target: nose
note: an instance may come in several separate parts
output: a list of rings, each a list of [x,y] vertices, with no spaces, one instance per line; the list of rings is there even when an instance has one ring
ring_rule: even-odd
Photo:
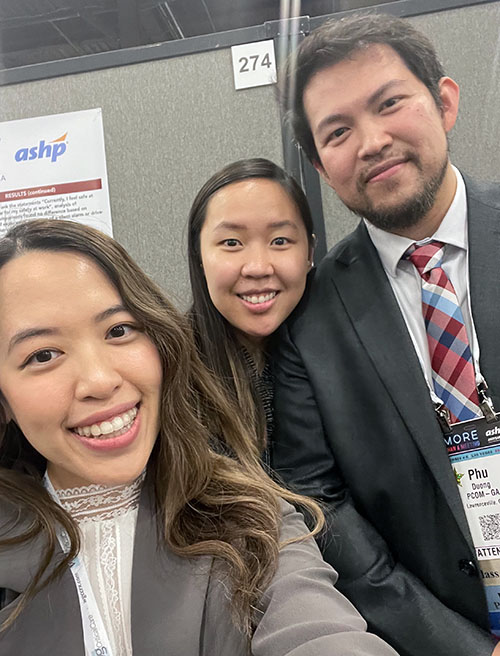
[[[119,389],[123,382],[122,376],[116,366],[114,359],[107,354],[100,352],[93,351],[87,352],[80,358],[77,366],[78,370],[75,395],[78,400],[83,401],[90,399],[97,399],[102,400],[110,398]]]
[[[273,275],[274,271],[271,255],[268,248],[265,246],[259,246],[246,250],[244,262],[241,269],[241,276],[255,278],[263,278]]]
[[[375,157],[391,146],[393,142],[392,135],[387,131],[385,123],[378,117],[364,120],[360,128],[360,145],[358,154],[360,159],[366,160]]]

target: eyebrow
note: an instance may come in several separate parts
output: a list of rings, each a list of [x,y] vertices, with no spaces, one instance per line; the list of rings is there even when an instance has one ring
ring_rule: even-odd
[[[222,221],[214,227],[214,231],[221,230],[221,229],[228,230],[247,230],[248,226],[244,224],[235,223],[224,221]],[[288,220],[282,220],[280,221],[273,221],[267,224],[266,228],[277,229],[277,228],[290,227],[298,231],[298,227],[295,222]]]
[[[60,329],[53,327],[41,327],[37,328],[29,328],[18,332],[9,340],[8,353],[17,345],[22,342],[35,337],[44,336],[50,336],[60,334]],[[118,313],[128,311],[126,307],[120,304],[111,307],[98,314],[94,318],[95,323],[99,323]]]
[[[374,103],[389,90],[394,86],[401,84],[405,80],[399,79],[393,79],[384,84],[371,95],[368,99],[366,105],[368,106]]]
[[[298,227],[296,223],[289,220],[283,220],[281,221],[272,222],[267,226],[270,228],[277,228],[290,227],[298,231]]]
[[[121,304],[116,305],[111,307],[100,313],[95,316],[95,323],[99,323],[105,320],[118,313],[123,312],[130,312],[125,306]]]
[[[396,86],[405,81],[401,79],[393,79],[383,84],[373,93],[369,96],[364,105],[368,107],[376,102],[389,90],[394,86]],[[318,125],[317,132],[319,132],[333,123],[347,120],[350,115],[343,113],[338,113],[329,115],[322,119]]]
[[[246,226],[242,226],[241,224],[235,223],[228,221],[222,221],[214,227],[214,231],[219,230],[231,230],[246,229]]]
[[[32,328],[24,330],[18,332],[13,336],[9,342],[8,353],[10,353],[13,348],[20,343],[29,339],[40,336],[51,335],[57,334],[61,331],[55,328],[48,328]]]

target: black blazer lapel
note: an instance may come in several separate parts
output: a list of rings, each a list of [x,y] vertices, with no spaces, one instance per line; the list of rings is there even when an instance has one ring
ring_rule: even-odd
[[[463,508],[456,490],[456,484],[448,459],[425,379],[403,317],[376,250],[362,221],[352,236],[339,251],[333,280],[355,331],[399,412],[406,426],[443,493],[458,524],[472,548],[472,544]]]
[[[480,363],[481,371],[489,386],[496,410],[500,413],[500,350],[499,341],[500,327],[498,321],[500,302],[500,193],[497,185],[481,185],[464,176],[466,184],[468,207],[469,267],[472,313],[480,347]]]

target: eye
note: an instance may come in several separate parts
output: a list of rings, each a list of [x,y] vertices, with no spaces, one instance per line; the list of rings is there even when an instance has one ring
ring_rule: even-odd
[[[272,240],[271,244],[273,245],[280,246],[284,246],[289,244],[290,240],[286,237],[277,237]]]
[[[347,130],[347,128],[343,127],[339,128],[335,129],[332,134],[336,139],[344,135]]]
[[[234,248],[241,245],[241,243],[238,239],[234,238],[230,238],[223,240],[221,243],[225,246],[229,247],[230,248]]]
[[[349,129],[348,127],[339,127],[332,132],[328,134],[325,141],[326,143],[339,141],[348,133]]]
[[[401,99],[400,97],[391,97],[386,100],[382,103],[380,108],[381,110],[394,107]]]
[[[43,365],[51,362],[61,355],[61,351],[54,349],[40,349],[34,353],[29,356],[25,361],[22,366],[24,367],[30,365]]]
[[[108,332],[105,339],[111,339],[122,338],[127,336],[131,334],[136,328],[129,324],[121,323],[123,324],[118,324],[112,327]]]

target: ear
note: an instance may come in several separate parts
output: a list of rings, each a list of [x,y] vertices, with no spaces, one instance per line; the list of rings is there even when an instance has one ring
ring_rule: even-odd
[[[439,90],[442,106],[441,111],[444,129],[448,133],[453,127],[456,121],[458,110],[460,93],[458,84],[455,81],[448,77],[442,77],[439,81]]]
[[[318,173],[329,186],[332,186],[330,180],[330,179],[320,161],[315,159],[312,163],[315,169]]]
[[[312,235],[313,241],[312,245],[309,247],[308,258],[308,271],[309,271],[313,268],[314,264],[314,254],[316,242],[316,235],[314,234]]]

